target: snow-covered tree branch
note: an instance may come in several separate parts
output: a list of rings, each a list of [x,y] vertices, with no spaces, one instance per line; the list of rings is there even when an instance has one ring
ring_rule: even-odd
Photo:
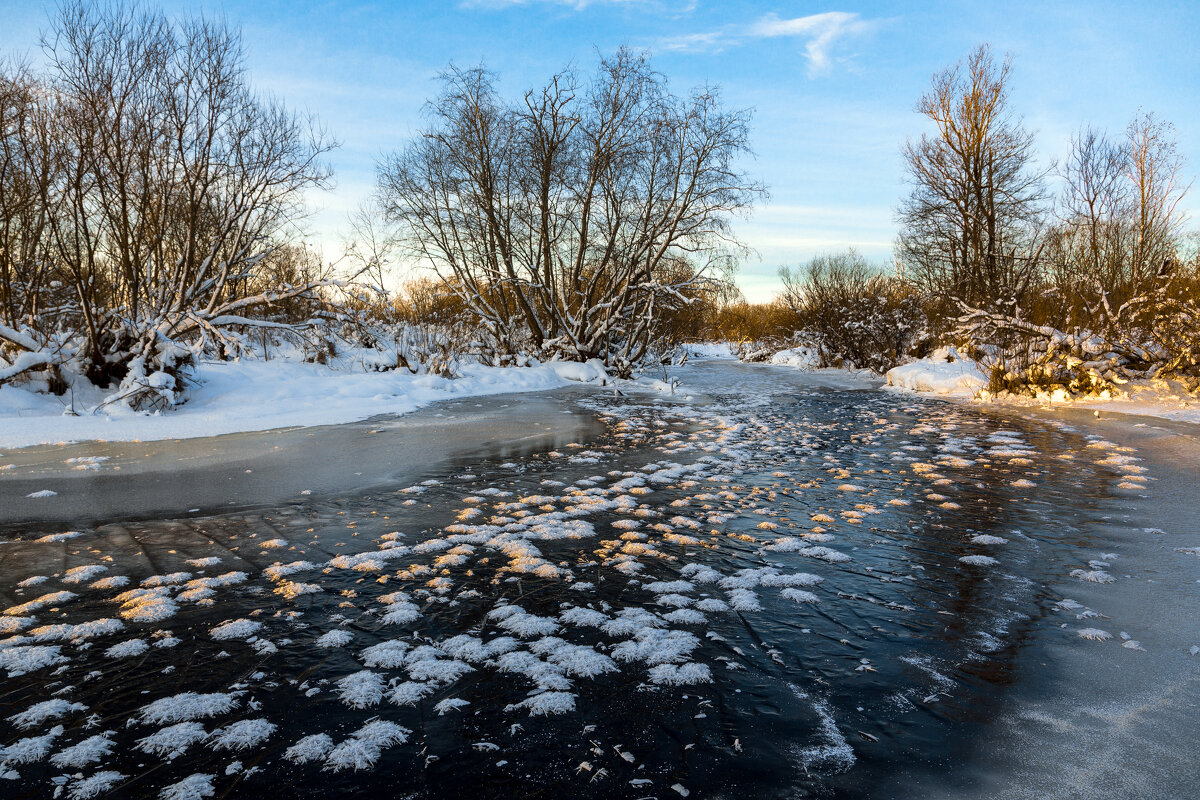
[[[0,354],[0,382],[37,368],[27,354],[36,353],[42,367],[70,368],[101,387],[147,371],[168,373],[174,383],[177,368],[189,359],[182,345],[199,331],[246,324],[251,315],[275,313],[298,297],[319,303],[319,290],[333,284],[327,275],[298,274],[262,285],[290,256],[280,234],[303,213],[301,193],[326,184],[331,174],[322,157],[335,145],[314,121],[252,91],[246,79],[241,34],[222,23],[198,18],[177,23],[139,6],[63,5],[43,41],[45,68],[40,74],[21,66],[0,65]]]
[[[484,328],[501,363],[523,349],[578,360],[600,358],[625,374],[647,355],[664,331],[661,320],[729,276],[733,255],[741,249],[729,223],[733,215],[746,212],[764,191],[734,165],[748,149],[748,112],[724,110],[714,89],[702,88],[683,99],[672,94],[644,56],[625,50],[601,61],[598,73],[587,83],[568,70],[509,106],[500,99],[493,75],[482,69],[449,69],[443,76],[443,94],[429,106],[431,127],[380,167],[379,199],[387,216],[401,227],[410,255],[434,268]]]

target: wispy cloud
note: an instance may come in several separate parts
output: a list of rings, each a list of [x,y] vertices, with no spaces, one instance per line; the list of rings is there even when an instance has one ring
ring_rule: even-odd
[[[832,66],[832,51],[840,41],[870,32],[880,23],[875,20],[865,20],[858,13],[840,12],[826,12],[784,20],[775,14],[769,14],[751,23],[730,25],[714,31],[668,37],[660,40],[659,48],[683,52],[717,52],[745,45],[756,40],[776,38],[794,38],[802,40],[810,77],[828,73]]]

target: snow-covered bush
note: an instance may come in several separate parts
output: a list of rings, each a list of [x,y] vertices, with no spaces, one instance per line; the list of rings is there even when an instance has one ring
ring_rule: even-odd
[[[1060,390],[1072,395],[1118,393],[1123,385],[1138,379],[1180,379],[1191,391],[1200,388],[1200,296],[1194,279],[1164,273],[1143,293],[1114,308],[1102,287],[1090,296],[1092,312],[1083,319],[1091,325],[1062,330],[1051,324],[1033,322],[1023,310],[1012,305],[992,311],[965,307],[956,335],[967,344],[973,354],[990,372],[990,392],[1033,393]]]
[[[921,298],[900,280],[872,265],[853,249],[845,252],[815,257],[800,270],[781,269],[780,275],[784,283],[784,299],[796,312],[798,327],[791,344],[808,346],[818,355],[818,366],[851,367],[882,373],[928,349],[927,322]]]
[[[199,18],[177,23],[134,5],[99,5],[78,2],[61,5],[45,40],[45,67],[39,74],[0,59],[0,383],[33,378],[51,391],[64,392],[77,377],[99,387],[119,386],[113,396],[139,409],[173,404],[181,387],[181,369],[202,349],[235,356],[249,329],[303,329],[308,308],[324,303],[318,290],[335,283],[281,239],[299,211],[304,190],[325,185],[331,173],[321,160],[332,144],[310,118],[290,112],[278,101],[256,95],[247,82],[240,34],[220,22]]]

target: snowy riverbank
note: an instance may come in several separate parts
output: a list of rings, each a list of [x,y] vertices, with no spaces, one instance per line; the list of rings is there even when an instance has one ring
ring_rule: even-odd
[[[472,364],[462,366],[460,378],[448,379],[432,375],[412,375],[402,370],[379,372],[331,368],[326,366],[279,359],[270,361],[201,362],[186,403],[164,414],[137,413],[118,403],[69,413],[72,398],[33,393],[13,386],[0,386],[0,447],[10,449],[35,445],[89,440],[142,441],[207,437],[231,433],[354,422],[378,415],[407,413],[437,401],[495,394],[547,390],[578,382],[603,383],[608,377],[599,362],[577,363],[555,362],[535,367],[495,368]]]
[[[236,433],[355,422],[379,415],[401,415],[439,401],[517,392],[544,391],[572,384],[613,385],[600,362],[553,362],[534,367],[496,368],[465,364],[456,379],[410,374],[403,370],[380,372],[278,359],[270,361],[204,362],[198,365],[185,403],[167,413],[137,413],[118,403],[101,404],[101,391],[91,397],[42,395],[13,386],[0,386],[0,449],[83,441],[147,441],[200,438]],[[803,347],[777,352],[769,363],[806,372],[806,383],[832,388],[887,389],[957,400],[1004,404],[1025,408],[1076,408],[1155,417],[1200,425],[1200,398],[1175,383],[1130,384],[1122,396],[1070,398],[1060,393],[1039,398],[987,395],[987,377],[978,364],[945,347],[925,359],[895,368],[882,377],[865,370],[818,368],[816,355]],[[692,360],[735,359],[727,342],[687,345]],[[671,386],[647,377],[634,382],[617,381],[622,387],[669,391]]]
[[[889,389],[934,395],[949,399],[975,401],[1031,409],[1073,408],[1082,410],[1150,417],[1200,425],[1200,395],[1188,392],[1178,381],[1150,380],[1128,383],[1117,394],[1071,396],[1061,390],[1032,397],[1008,394],[994,395],[987,391],[988,377],[981,365],[949,347],[939,349],[928,357],[890,370],[885,377]]]
[[[885,376],[887,385],[894,388],[951,397],[974,397],[987,387],[988,381],[986,374],[978,363],[960,355],[954,347],[942,347],[926,358],[893,368]]]

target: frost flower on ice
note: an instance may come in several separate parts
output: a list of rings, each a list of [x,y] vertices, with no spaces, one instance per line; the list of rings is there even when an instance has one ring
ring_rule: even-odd
[[[440,716],[445,714],[450,711],[456,711],[470,704],[468,701],[458,698],[448,698],[437,703],[434,707]]]
[[[57,698],[37,703],[24,711],[6,718],[19,728],[27,729],[41,724],[46,721],[58,718],[67,714],[79,712],[86,710],[87,706],[81,703],[73,703],[61,698]]]
[[[10,646],[0,650],[0,668],[7,670],[9,677],[16,677],[55,664],[67,661],[66,657],[61,655],[61,646]]]
[[[60,768],[77,768],[99,762],[110,753],[115,744],[111,739],[112,731],[89,737],[51,756],[50,760],[53,765]]]
[[[118,783],[126,778],[124,774],[115,771],[107,770],[95,773],[89,777],[77,780],[70,784],[68,791],[68,797],[72,800],[88,800],[108,792]]]
[[[352,632],[341,629],[336,629],[328,632],[317,639],[315,645],[321,648],[339,648],[348,644],[353,640],[354,636]]]
[[[203,798],[211,797],[216,793],[211,780],[216,776],[197,773],[165,788],[159,796],[161,800],[203,800]]]
[[[238,721],[212,732],[212,739],[216,749],[229,750],[245,750],[262,743],[272,735],[277,728],[275,724],[263,719],[250,719]]]
[[[23,738],[6,747],[0,749],[0,760],[5,764],[21,764],[34,763],[42,760],[48,755],[55,739],[63,734],[65,728],[61,725],[57,725],[44,735]]]
[[[649,672],[652,683],[663,685],[689,685],[712,682],[711,669],[706,665],[693,662],[681,664],[662,664],[651,668]]]
[[[350,707],[359,709],[377,705],[382,699],[384,687],[384,681],[379,674],[367,670],[363,670],[344,677],[338,681],[339,695],[343,702]]]
[[[140,712],[141,721],[146,724],[164,724],[216,716],[230,711],[237,707],[237,701],[231,694],[219,693],[202,694],[186,692],[157,700],[143,707]]]
[[[574,694],[562,691],[546,691],[534,695],[519,703],[506,706],[505,710],[510,711],[520,709],[527,709],[531,716],[561,715],[574,711],[576,707]]]
[[[223,623],[213,628],[209,632],[213,639],[219,640],[244,639],[256,634],[263,626],[259,621],[246,619],[239,619]]]
[[[105,655],[110,658],[122,658],[133,657],[141,655],[149,649],[149,645],[142,639],[134,639],[111,646],[105,650]]]
[[[1106,641],[1113,638],[1112,634],[1104,630],[1093,628],[1078,629],[1078,635],[1082,638],[1094,641]]]
[[[144,752],[171,760],[180,755],[190,746],[207,738],[209,734],[199,722],[181,722],[167,727],[137,741],[137,747]]]
[[[301,764],[324,759],[333,746],[332,738],[328,734],[320,733],[305,736],[285,751],[284,758],[294,763]]]

